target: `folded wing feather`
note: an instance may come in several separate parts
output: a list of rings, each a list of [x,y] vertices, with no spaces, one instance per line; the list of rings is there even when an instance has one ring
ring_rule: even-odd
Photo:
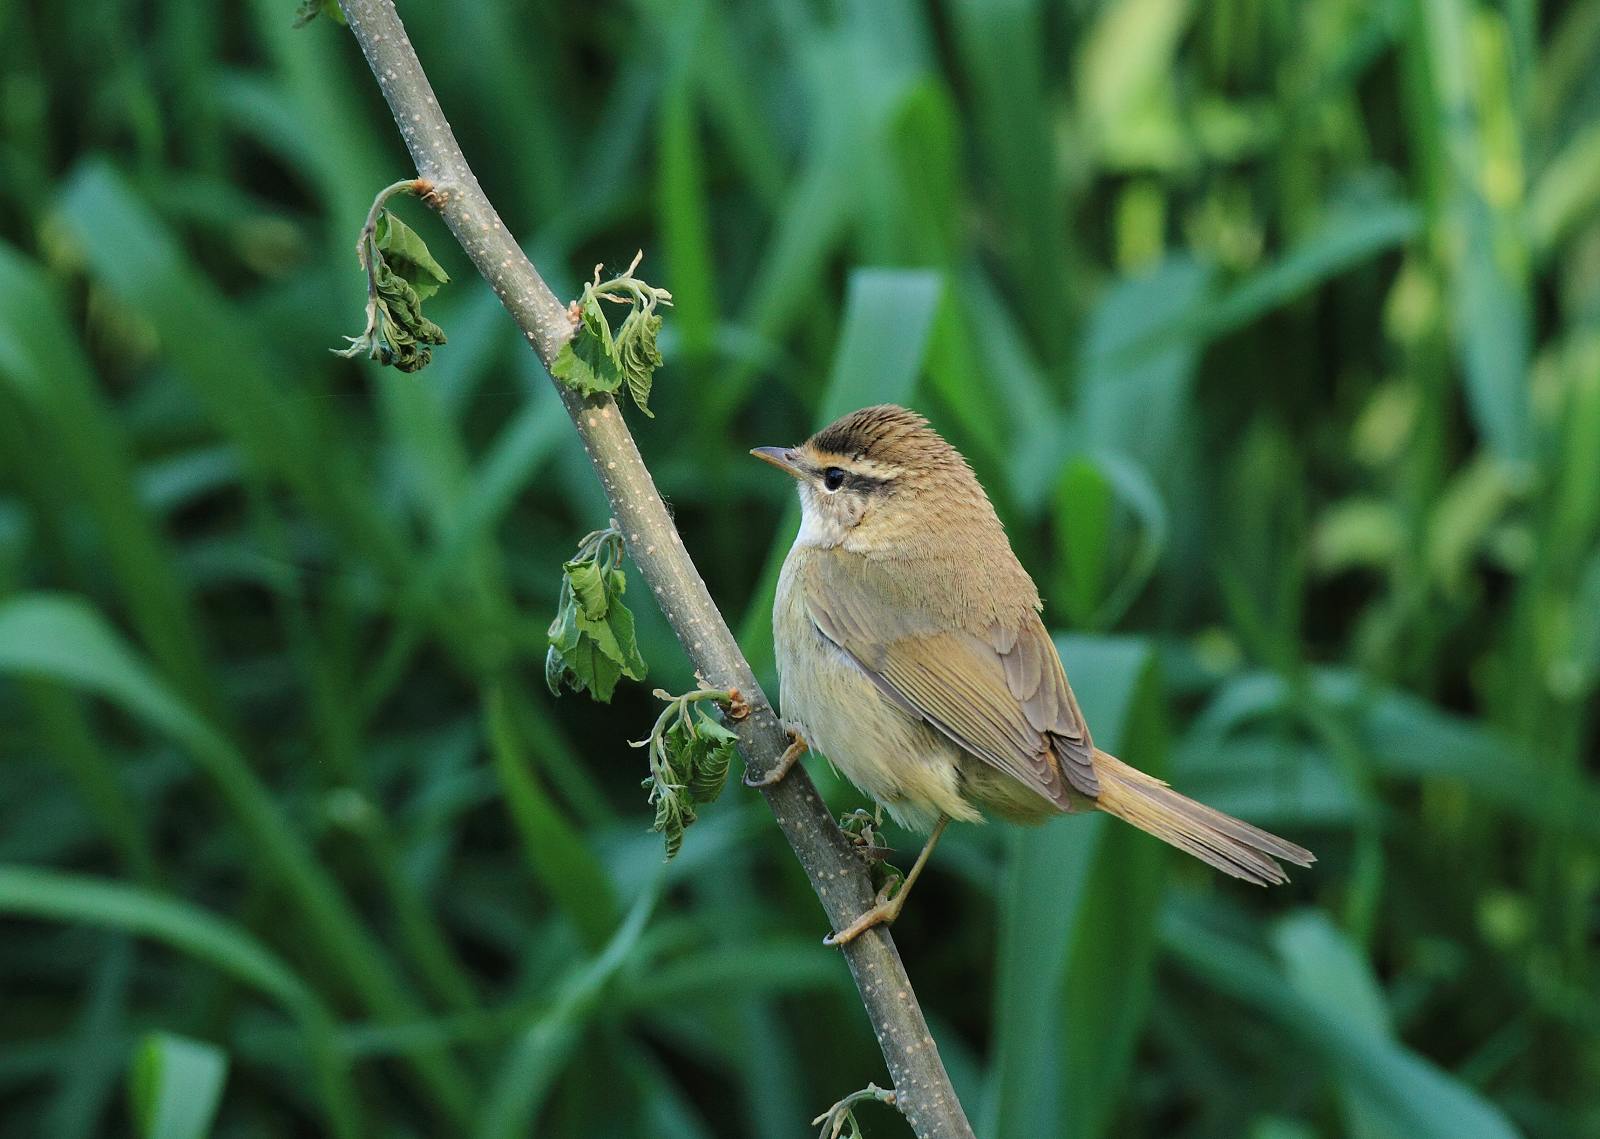
[[[1070,789],[1092,797],[1100,792],[1093,766],[1093,744],[1054,647],[1037,613],[1028,610],[1019,621],[992,624],[983,634],[949,627],[951,623],[890,597],[876,596],[888,584],[872,566],[822,566],[805,584],[805,604],[819,632],[850,655],[891,697],[971,754],[1013,777],[1065,811],[1070,805]]]

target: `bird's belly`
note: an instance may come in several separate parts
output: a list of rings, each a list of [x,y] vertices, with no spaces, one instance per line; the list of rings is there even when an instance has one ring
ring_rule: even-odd
[[[894,703],[848,655],[821,635],[804,612],[787,611],[781,591],[775,629],[781,672],[781,705],[784,718],[797,725],[811,747],[827,756],[839,772],[891,814],[902,826],[927,832],[942,814],[969,821],[980,817],[979,812],[962,797],[961,751],[944,737]]]

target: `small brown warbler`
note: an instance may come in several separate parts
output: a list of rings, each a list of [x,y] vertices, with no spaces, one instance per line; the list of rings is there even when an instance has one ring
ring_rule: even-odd
[[[965,458],[914,412],[886,404],[847,414],[796,447],[760,447],[751,453],[796,478],[804,520],[781,573],[773,615],[783,714],[794,731],[794,744],[765,783],[781,779],[810,743],[903,826],[931,835],[899,890],[828,940],[837,945],[897,916],[947,822],[994,816],[1030,824],[1088,808],[1106,811],[1240,879],[1263,885],[1287,881],[1278,859],[1309,866],[1314,855],[1299,846],[1198,803],[1095,747],[1042,617],[1039,591],[1012,551],[1002,525]]]

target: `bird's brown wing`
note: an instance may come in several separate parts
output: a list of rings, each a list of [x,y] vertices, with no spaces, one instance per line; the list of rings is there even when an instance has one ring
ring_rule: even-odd
[[[850,655],[891,698],[969,752],[1032,789],[1064,810],[1070,805],[1069,787],[1091,797],[1100,789],[1092,767],[1093,744],[1054,647],[1037,614],[1030,609],[1011,627],[998,623],[981,633],[952,628],[910,601],[881,568],[852,560],[821,559],[803,585],[807,610],[820,633]]]
[[[1030,725],[1048,736],[1070,784],[1084,795],[1098,796],[1099,788],[1093,765],[1094,747],[1087,725],[1065,673],[1059,654],[1038,613],[1029,610],[1018,628],[997,624],[990,629],[988,641],[1003,663],[1008,688],[1017,698]]]

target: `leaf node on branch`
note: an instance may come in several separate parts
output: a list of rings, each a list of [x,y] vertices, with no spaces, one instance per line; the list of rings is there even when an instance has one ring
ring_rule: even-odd
[[[696,704],[710,700],[732,708],[740,700],[736,690],[701,689],[676,697],[658,688],[654,695],[668,702],[646,739],[630,742],[633,747],[649,747],[650,774],[641,785],[649,790],[648,802],[656,808],[653,830],[664,835],[666,858],[671,860],[681,848],[684,830],[696,820],[696,807],[714,802],[724,787],[737,746],[737,735]]]
[[[582,394],[614,393],[624,385],[640,410],[653,418],[648,406],[654,372],[663,362],[657,341],[662,324],[657,305],[672,305],[671,293],[637,278],[634,273],[643,257],[641,250],[623,274],[606,281],[600,280],[601,266],[596,266],[593,279],[569,311],[574,321],[575,334],[562,348],[549,369],[558,380]],[[630,306],[615,332],[601,306],[600,301]]]
[[[447,343],[443,329],[422,314],[422,302],[435,294],[449,279],[420,236],[384,206],[388,199],[398,193],[414,193],[433,205],[434,186],[425,179],[413,179],[392,184],[377,195],[357,243],[358,259],[369,281],[365,329],[359,337],[347,337],[351,346],[335,353],[346,358],[366,356],[407,373],[418,371],[430,364],[432,348]]]

